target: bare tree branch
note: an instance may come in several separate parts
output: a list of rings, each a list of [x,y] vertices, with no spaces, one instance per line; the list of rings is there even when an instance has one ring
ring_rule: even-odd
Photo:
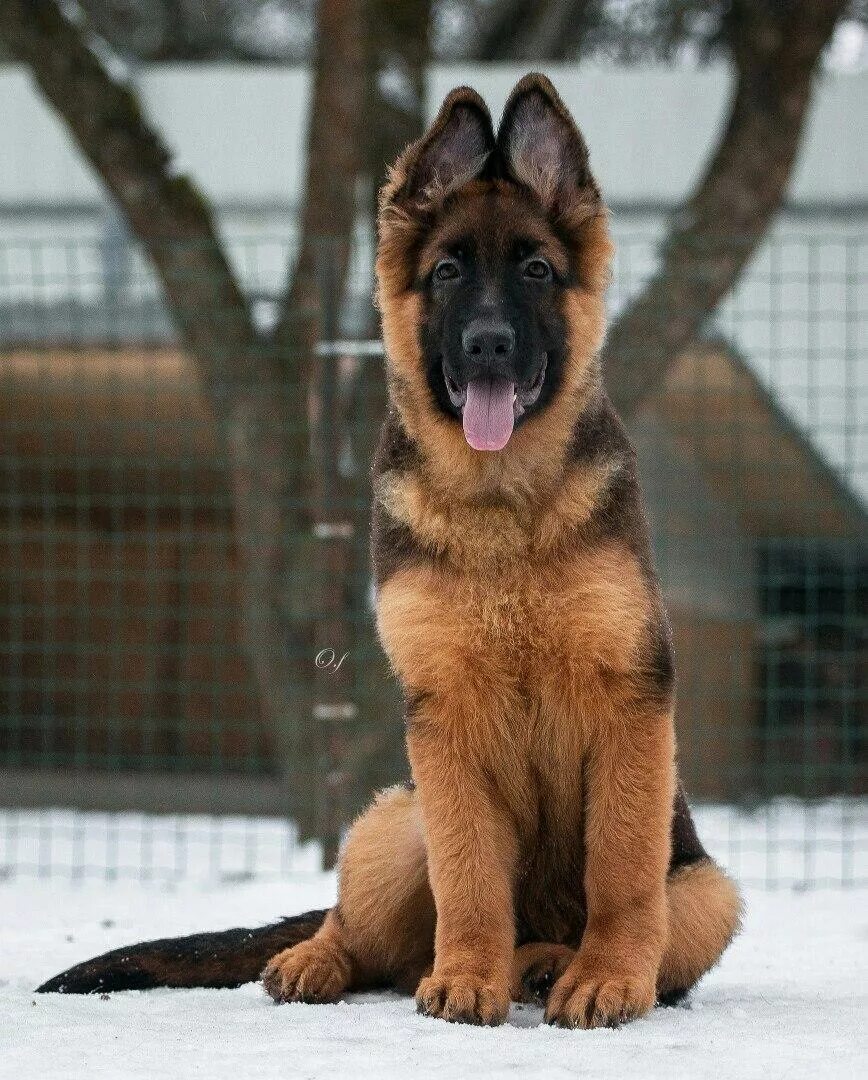
[[[650,282],[622,314],[611,331],[603,355],[605,380],[617,409],[625,418],[633,414],[650,391],[660,384],[673,360],[695,339],[762,240],[783,199],[798,152],[818,61],[846,4],[843,0],[794,0],[789,4],[772,0],[734,0],[726,28],[738,76],[725,131],[702,179],[679,216],[666,242],[660,265]]]
[[[297,58],[304,49],[310,4],[303,0],[76,0],[87,14],[89,24],[121,54],[150,62],[191,61],[219,61],[264,62]]]
[[[53,0],[7,0],[0,8],[0,33],[15,58],[27,63],[43,93],[69,127],[80,148],[124,212],[132,228],[153,259],[173,315],[186,342],[196,355],[207,355],[209,344],[218,336],[227,346],[248,354],[255,337],[245,301],[218,240],[208,207],[189,180],[172,172],[170,153],[143,117],[133,90],[110,76],[77,26],[73,25]]]

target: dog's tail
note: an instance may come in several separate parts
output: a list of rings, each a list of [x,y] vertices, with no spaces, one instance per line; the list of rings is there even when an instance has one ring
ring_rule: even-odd
[[[233,988],[258,979],[268,960],[278,952],[313,936],[325,918],[326,910],[315,910],[264,927],[252,929],[240,928],[151,941],[117,949],[77,965],[43,983],[35,992],[83,994],[162,987],[185,988]]]

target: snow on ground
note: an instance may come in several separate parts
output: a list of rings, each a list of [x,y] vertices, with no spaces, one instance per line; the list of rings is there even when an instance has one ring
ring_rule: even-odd
[[[460,1027],[416,1016],[411,1000],[388,994],[358,995],[336,1006],[272,1005],[257,985],[233,991],[158,991],[118,993],[108,998],[31,994],[35,984],[71,963],[137,938],[263,921],[279,913],[327,904],[334,895],[334,877],[321,874],[301,882],[151,890],[127,884],[74,886],[22,881],[0,885],[0,1074],[11,1077],[84,1078],[255,1077],[439,1077],[574,1076],[656,1078],[847,1078],[861,1076],[867,1054],[865,965],[868,958],[868,907],[865,893],[827,890],[794,893],[749,890],[745,931],[718,968],[704,981],[688,1008],[663,1010],[617,1031],[567,1032],[545,1027],[536,1008],[514,1006],[507,1026],[495,1030]]]
[[[864,1075],[868,1044],[868,892],[857,889],[746,889],[747,913],[744,931],[716,970],[705,979],[687,1007],[661,1011],[616,1031],[570,1032],[547,1028],[536,1008],[513,1006],[507,1025],[497,1029],[467,1028],[416,1016],[411,1000],[391,994],[356,995],[336,1006],[274,1005],[255,984],[233,991],[158,991],[118,993],[107,997],[35,996],[32,987],[70,964],[119,945],[149,937],[262,922],[334,900],[335,876],[303,868],[301,859],[287,880],[228,880],[194,874],[168,887],[128,881],[44,879],[22,874],[0,883],[0,1076],[53,1080],[188,1077],[383,1077],[553,1077],[585,1076],[630,1080],[726,1078],[848,1078]],[[784,846],[775,850],[777,876],[798,880],[805,854]],[[761,835],[741,824],[739,850],[757,848]],[[863,805],[854,853],[865,858]],[[781,815],[780,832],[792,831],[792,812]]]

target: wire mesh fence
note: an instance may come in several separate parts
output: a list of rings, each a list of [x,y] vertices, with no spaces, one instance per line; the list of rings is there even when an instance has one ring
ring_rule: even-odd
[[[322,847],[315,841],[303,843],[293,822],[287,818],[197,814],[163,815],[54,809],[0,810],[0,881],[17,875],[70,882],[99,881],[131,881],[162,887],[186,884],[208,887],[245,882],[267,882],[316,874],[322,866]],[[788,888],[868,886],[868,807],[863,799],[839,798],[810,801],[780,798],[749,808],[723,804],[698,804],[694,810],[697,824],[707,850],[743,884]]]
[[[367,550],[368,466],[384,399],[365,236],[346,270],[325,241],[318,251],[316,313],[285,309],[282,292],[293,245],[283,236],[229,237],[229,256],[248,299],[255,336],[241,343],[228,332],[195,351],[174,332],[147,262],[117,229],[0,241],[0,780],[0,871],[172,881],[182,877],[276,876],[314,866],[320,841],[328,852],[372,790],[405,775],[400,700],[374,637]],[[685,354],[629,426],[637,447],[659,565],[675,633],[679,682],[678,732],[682,773],[715,853],[748,880],[791,884],[868,883],[868,748],[865,683],[868,586],[865,453],[866,341],[865,218],[784,221],[748,270],[703,340]],[[662,222],[640,214],[615,216],[617,254],[609,305],[616,314],[653,270]]]

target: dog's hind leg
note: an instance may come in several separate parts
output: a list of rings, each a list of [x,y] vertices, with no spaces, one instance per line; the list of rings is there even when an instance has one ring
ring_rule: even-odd
[[[657,999],[660,1004],[671,1005],[679,1001],[718,960],[739,929],[742,907],[737,887],[710,858],[705,857],[671,872],[667,882],[668,938],[657,980]]]
[[[670,873],[667,881],[668,937],[657,979],[657,1002],[662,1005],[674,1005],[690,991],[704,974],[716,964],[738,930],[741,916],[741,902],[736,886],[710,858],[703,857]],[[514,957],[511,981],[511,996],[514,1001],[545,1003],[552,985],[564,973],[575,951],[563,945],[535,942],[517,948]]]
[[[435,907],[428,879],[426,851],[414,792],[402,787],[384,791],[352,827],[340,863],[338,901],[315,936],[272,957],[263,974],[264,987],[276,1001],[331,1002],[348,990],[389,984],[412,993],[433,958]]]
[[[514,954],[510,983],[511,1000],[518,1002],[544,1004],[554,983],[566,970],[575,953],[575,949],[561,944],[541,942],[530,942],[517,947]]]
[[[300,1001],[310,1003],[324,1003],[337,1001],[352,982],[352,960],[345,947],[338,909],[333,907],[328,913],[323,924],[314,936],[279,953],[268,962],[262,975],[264,988],[276,1002]]]

